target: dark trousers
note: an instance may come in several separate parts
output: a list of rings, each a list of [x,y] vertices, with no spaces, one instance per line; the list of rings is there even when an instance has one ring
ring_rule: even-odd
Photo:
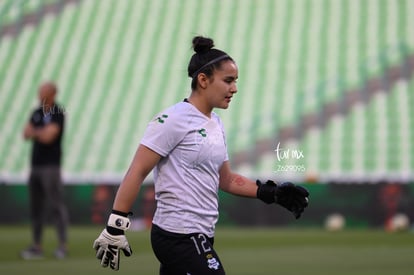
[[[51,214],[56,225],[57,233],[60,244],[66,243],[67,239],[67,234],[68,216],[66,206],[63,199],[63,187],[60,168],[59,166],[39,166],[37,167],[32,167],[29,180],[30,206],[30,210],[32,222],[32,230],[33,240],[35,244],[41,244],[43,232],[43,227],[48,213]]]
[[[200,233],[188,234],[179,234],[166,231],[153,224],[151,232],[151,241],[153,250],[160,263],[159,275],[224,275],[225,273],[221,262],[216,252],[213,247],[214,242],[214,238],[209,238],[205,235]]]

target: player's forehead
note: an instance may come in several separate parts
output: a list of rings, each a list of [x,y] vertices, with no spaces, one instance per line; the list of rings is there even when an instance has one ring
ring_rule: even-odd
[[[215,73],[223,77],[231,77],[235,79],[239,78],[238,77],[238,68],[234,61],[230,60],[225,60],[227,61],[223,61],[219,69],[217,69]]]

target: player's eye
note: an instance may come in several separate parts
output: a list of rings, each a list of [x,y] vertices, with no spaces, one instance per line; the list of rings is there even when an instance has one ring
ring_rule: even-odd
[[[232,82],[237,83],[237,79],[233,78],[227,78],[224,80],[227,84],[231,84]]]

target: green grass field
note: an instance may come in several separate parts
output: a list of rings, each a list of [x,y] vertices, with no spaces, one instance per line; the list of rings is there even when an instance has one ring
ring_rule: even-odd
[[[258,275],[273,274],[294,275],[298,274],[315,275],[333,274],[338,275],[344,274],[351,275],[383,275],[410,275],[414,274],[414,236],[413,232],[387,233],[382,231],[360,230],[330,233],[315,229],[245,228],[223,228],[217,227],[215,247],[219,254],[228,274],[238,275],[247,274]],[[29,227],[11,227],[1,226],[0,231],[0,274],[5,275],[19,274],[42,275],[145,274],[158,274],[158,263],[152,252],[149,241],[149,232],[128,232],[127,235],[134,253],[130,258],[121,257],[120,271],[115,273],[111,270],[102,268],[96,259],[92,245],[93,241],[101,231],[101,227],[71,227],[69,232],[70,242],[70,256],[64,260],[55,260],[52,255],[56,244],[56,238],[52,228],[47,228],[45,238],[46,258],[42,260],[30,261],[21,260],[18,256],[20,250],[25,248],[28,244],[30,239]]]

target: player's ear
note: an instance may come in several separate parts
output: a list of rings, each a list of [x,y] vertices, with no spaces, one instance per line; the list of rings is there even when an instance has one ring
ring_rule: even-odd
[[[206,74],[202,73],[199,73],[197,77],[198,84],[202,89],[206,89],[209,82],[210,82],[209,78]]]

